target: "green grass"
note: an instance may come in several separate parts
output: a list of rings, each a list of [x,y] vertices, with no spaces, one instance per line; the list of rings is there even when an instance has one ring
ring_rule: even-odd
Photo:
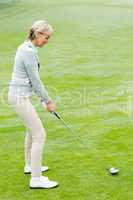
[[[0,194],[0,200],[22,200],[27,199],[68,200],[132,200],[133,195],[133,191],[132,187],[133,183],[133,142],[132,138],[133,126],[133,72],[132,68],[133,42],[133,27],[132,23],[133,15],[133,4],[131,0],[129,1],[118,0],[114,1],[108,0],[57,0],[51,1],[45,0],[22,0],[17,4],[0,4],[0,90],[1,94],[0,105]],[[40,106],[38,98],[34,96],[34,103],[47,131],[47,141],[43,161],[51,168],[46,174],[51,178],[59,181],[61,187],[51,190],[30,190],[28,186],[30,176],[24,176],[23,171],[24,161],[23,148],[25,129],[23,125],[12,108],[8,105],[7,100],[8,83],[11,77],[12,68],[15,52],[18,45],[25,40],[30,25],[36,20],[46,18],[53,26],[55,31],[48,45],[39,51],[41,63],[41,77],[47,86],[49,93],[55,101],[57,105],[57,109],[72,128],[82,139],[83,144],[78,144],[73,136],[53,117]],[[112,166],[118,167],[121,170],[119,176],[110,176],[105,169]]]

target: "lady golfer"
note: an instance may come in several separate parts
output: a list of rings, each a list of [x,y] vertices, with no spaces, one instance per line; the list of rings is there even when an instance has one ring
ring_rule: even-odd
[[[30,188],[51,188],[55,187],[59,184],[54,181],[49,181],[48,177],[42,176],[42,171],[45,171],[49,168],[46,166],[42,166],[42,162],[43,148],[45,140],[45,134],[46,136],[45,130],[41,121],[32,103],[32,96],[33,90],[40,98],[42,103],[45,103],[49,112],[55,111],[55,106],[48,94],[43,84],[40,79],[39,74],[39,67],[40,67],[38,58],[37,53],[37,47],[41,47],[48,43],[48,41],[53,31],[52,27],[48,23],[47,21],[43,20],[39,20],[34,23],[31,28],[29,33],[28,40],[19,46],[16,53],[14,66],[12,75],[12,79],[9,86],[8,98],[10,103],[13,107],[25,126],[27,130],[25,141],[25,162],[24,173],[31,173],[31,178],[29,184]]]

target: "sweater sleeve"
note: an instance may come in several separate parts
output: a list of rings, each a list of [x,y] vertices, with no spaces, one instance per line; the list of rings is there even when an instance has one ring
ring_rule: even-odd
[[[51,98],[49,96],[47,91],[44,85],[40,79],[39,73],[38,70],[38,65],[37,60],[35,54],[32,50],[27,50],[24,55],[24,64],[26,72],[31,82],[31,84],[35,93],[40,97],[42,102],[49,103],[47,102],[51,101]]]

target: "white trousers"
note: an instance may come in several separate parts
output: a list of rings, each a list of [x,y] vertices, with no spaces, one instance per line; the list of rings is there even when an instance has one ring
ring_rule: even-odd
[[[41,176],[41,167],[42,163],[43,149],[45,141],[46,135],[45,130],[41,121],[36,111],[34,106],[33,106],[31,101],[31,97],[25,97],[14,95],[14,93],[9,91],[8,95],[8,99],[9,103],[13,106],[16,112],[23,123],[27,130],[25,138],[25,165],[30,166],[31,166],[32,171],[31,172],[32,177],[37,177]]]

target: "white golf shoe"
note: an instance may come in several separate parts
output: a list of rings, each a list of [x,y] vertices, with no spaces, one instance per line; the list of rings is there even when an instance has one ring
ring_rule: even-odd
[[[31,172],[31,166],[25,166],[24,169],[24,173],[26,174],[30,174]],[[48,166],[42,166],[41,168],[41,172],[44,172],[48,170],[49,169]]]
[[[30,183],[29,185],[31,189],[48,189],[57,187],[59,185],[58,182],[52,181],[49,180],[48,177],[42,176],[41,177],[33,178],[31,178]]]

